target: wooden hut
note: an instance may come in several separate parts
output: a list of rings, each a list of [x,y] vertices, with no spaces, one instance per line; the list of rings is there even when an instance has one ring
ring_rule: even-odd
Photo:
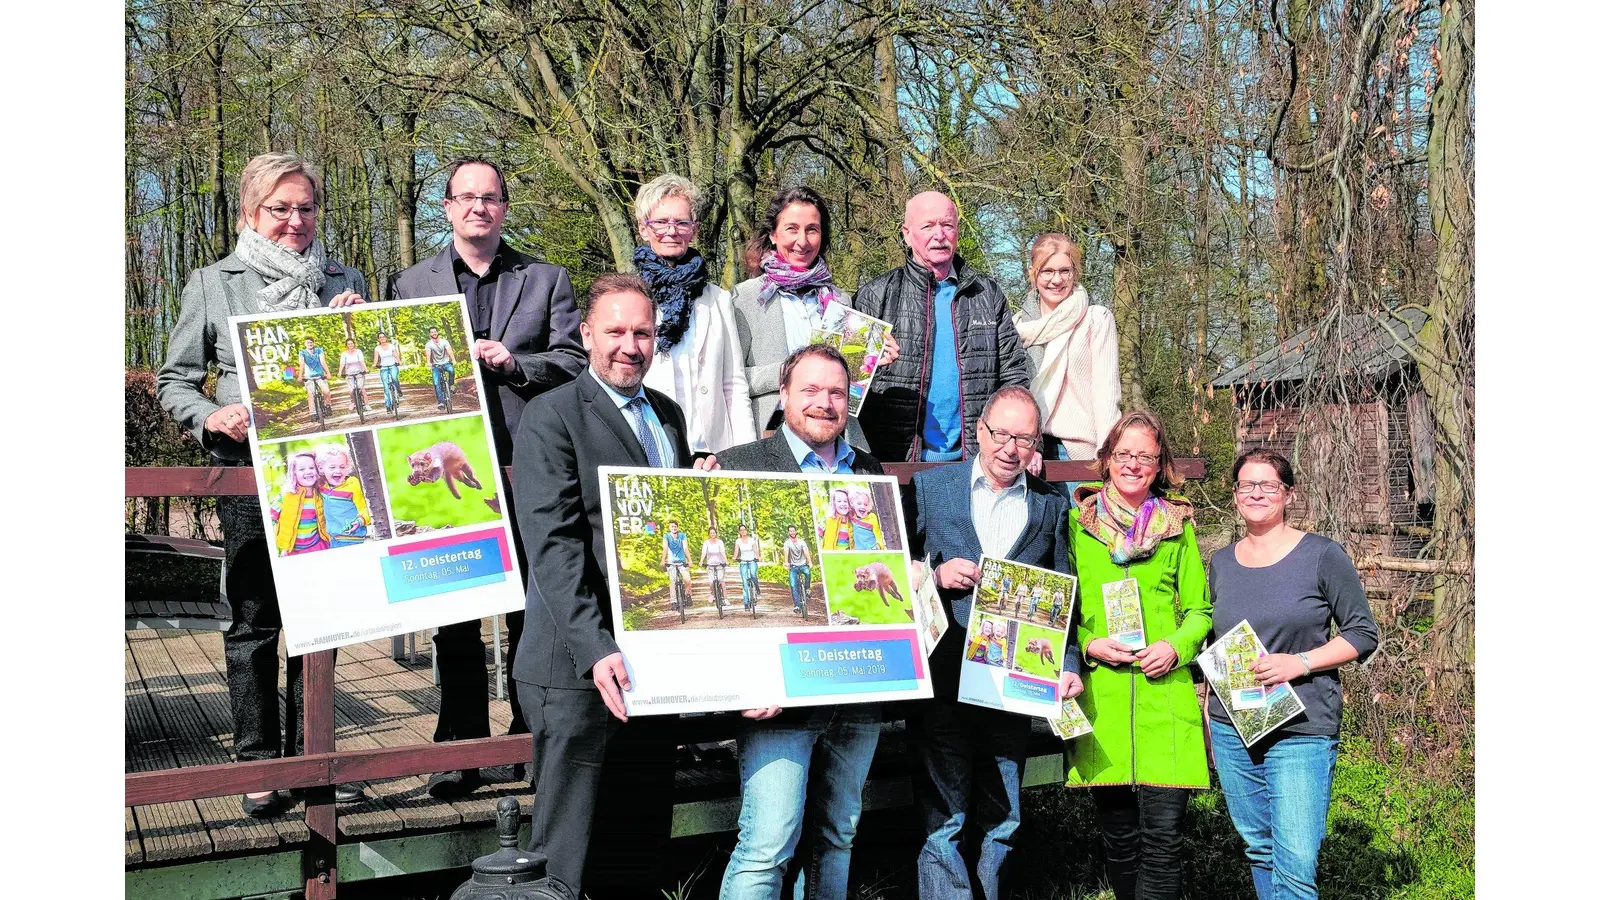
[[[1375,314],[1360,313],[1325,319],[1213,380],[1212,386],[1232,390],[1239,424],[1236,434],[1239,450],[1261,447],[1276,450],[1294,462],[1300,491],[1291,517],[1306,526],[1341,532],[1371,591],[1392,595],[1413,595],[1416,577],[1406,564],[1419,558],[1428,538],[1433,513],[1434,471],[1433,424],[1412,354],[1425,314],[1419,309],[1409,308]]]

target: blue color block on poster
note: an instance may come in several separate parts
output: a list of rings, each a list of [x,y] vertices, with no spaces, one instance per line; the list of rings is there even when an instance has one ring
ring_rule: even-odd
[[[791,696],[811,696],[916,690],[917,682],[912,640],[887,640],[787,643],[779,646],[787,693]]]
[[[1012,677],[1006,677],[1003,684],[1003,696],[1008,698],[1034,702],[1053,703],[1057,702],[1058,689],[1056,685],[1038,682]]]
[[[506,573],[498,538],[490,536],[455,545],[431,546],[425,549],[395,554],[381,559],[382,570],[389,602],[393,603],[505,581]]]

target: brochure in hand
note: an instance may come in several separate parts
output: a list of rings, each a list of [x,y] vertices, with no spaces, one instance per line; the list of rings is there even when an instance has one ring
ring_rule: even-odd
[[[853,416],[858,415],[878,365],[885,339],[892,329],[891,324],[839,303],[831,303],[823,314],[821,327],[812,332],[811,343],[827,343],[839,350],[845,358],[849,371],[850,382],[847,413]]]
[[[1305,707],[1296,693],[1286,682],[1268,689],[1260,686],[1250,666],[1267,651],[1246,619],[1201,652],[1197,660],[1244,744],[1250,746],[1303,711]]]

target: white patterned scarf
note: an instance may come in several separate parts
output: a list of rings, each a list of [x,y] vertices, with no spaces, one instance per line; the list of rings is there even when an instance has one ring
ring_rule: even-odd
[[[247,228],[240,232],[236,252],[240,259],[267,282],[267,286],[258,293],[258,303],[262,312],[278,312],[305,309],[321,305],[319,292],[325,283],[326,254],[320,239],[315,239],[304,254],[297,253],[289,248],[263,237],[252,229]]]

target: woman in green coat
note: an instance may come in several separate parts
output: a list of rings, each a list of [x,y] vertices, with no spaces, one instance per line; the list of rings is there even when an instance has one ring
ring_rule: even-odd
[[[1180,830],[1190,791],[1210,786],[1201,714],[1189,668],[1212,624],[1206,573],[1192,522],[1193,506],[1167,492],[1182,483],[1157,416],[1134,410],[1116,422],[1097,456],[1103,483],[1081,485],[1074,494],[1076,509],[1069,523],[1083,606],[1078,636],[1088,662],[1079,703],[1095,729],[1069,744],[1068,786],[1091,786],[1103,832],[1109,878],[1117,900],[1177,898],[1181,881]]]

